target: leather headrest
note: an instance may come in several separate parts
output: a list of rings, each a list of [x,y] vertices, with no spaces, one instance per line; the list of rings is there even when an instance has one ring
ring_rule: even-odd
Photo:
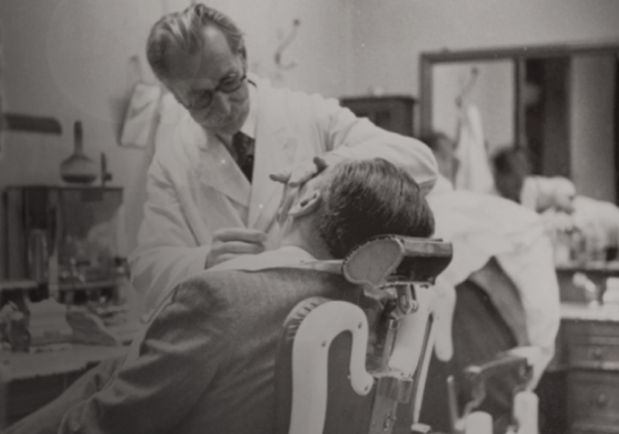
[[[348,281],[355,284],[368,285],[376,288],[382,286],[389,280],[408,280],[416,282],[423,282],[434,283],[436,276],[442,272],[450,262],[452,257],[452,243],[431,239],[407,237],[396,235],[382,235],[371,239],[352,250],[342,263],[342,272]]]

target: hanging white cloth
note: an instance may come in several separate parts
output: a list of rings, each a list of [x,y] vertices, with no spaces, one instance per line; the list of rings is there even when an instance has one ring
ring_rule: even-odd
[[[489,193],[493,191],[494,187],[494,180],[491,169],[485,143],[481,114],[477,106],[470,104],[462,107],[458,127],[458,138],[456,150],[456,157],[459,162],[459,166],[455,179],[455,188],[458,190],[465,190],[474,191],[482,193]]]

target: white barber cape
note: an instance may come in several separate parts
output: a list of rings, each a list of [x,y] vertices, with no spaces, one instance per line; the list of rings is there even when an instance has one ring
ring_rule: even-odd
[[[133,284],[144,296],[148,308],[152,307],[179,283],[204,269],[213,232],[222,228],[245,227],[258,229],[268,233],[268,249],[276,248],[279,243],[279,228],[275,220],[283,189],[282,185],[269,179],[269,174],[280,171],[290,166],[311,160],[314,156],[326,153],[337,158],[367,159],[381,157],[407,169],[424,189],[431,189],[436,178],[436,162],[428,148],[419,141],[382,130],[365,119],[355,117],[351,111],[340,106],[337,100],[276,88],[250,74],[249,80],[257,86],[259,110],[256,128],[256,151],[252,185],[245,177],[225,147],[216,136],[201,128],[185,113],[175,127],[172,141],[158,146],[147,176],[147,201],[144,208],[144,218],[138,234],[138,246],[129,257]]]
[[[518,289],[525,313],[525,321],[530,344],[541,349],[541,356],[534,367],[534,378],[529,386],[533,388],[554,354],[555,340],[560,322],[560,308],[559,289],[554,266],[552,246],[539,215],[513,202],[495,196],[467,191],[454,191],[447,188],[439,192],[433,191],[427,198],[435,216],[436,224],[435,236],[453,242],[453,260],[441,276],[441,284],[454,287],[468,278],[471,273],[481,269],[493,255]]]

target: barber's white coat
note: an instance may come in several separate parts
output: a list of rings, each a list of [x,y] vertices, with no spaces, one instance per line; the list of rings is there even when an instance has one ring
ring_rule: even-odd
[[[148,173],[147,186],[148,199],[144,209],[144,218],[138,234],[138,247],[129,257],[134,287],[145,295],[146,305],[152,307],[175,285],[204,269],[213,231],[223,228],[247,227],[269,232],[268,248],[276,248],[279,243],[279,227],[274,220],[282,195],[283,185],[269,180],[269,175],[327,152],[337,157],[363,159],[381,157],[406,168],[424,188],[429,190],[435,182],[437,169],[433,155],[426,146],[417,140],[384,131],[365,119],[357,118],[335,100],[273,87],[267,82],[250,75],[258,90],[260,108],[257,123],[255,163],[252,186],[246,179],[224,146],[216,136],[204,130],[186,114],[181,117],[171,142],[159,145]]]

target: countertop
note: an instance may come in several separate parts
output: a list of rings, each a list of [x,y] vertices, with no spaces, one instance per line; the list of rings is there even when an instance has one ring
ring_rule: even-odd
[[[590,306],[584,303],[561,302],[561,320],[568,320],[599,321],[604,321],[619,322],[619,304],[610,304],[594,306]]]
[[[590,261],[585,263],[579,262],[573,262],[556,264],[555,267],[558,272],[578,272],[576,271],[585,272],[601,272],[610,275],[615,275],[619,276],[619,261]]]

